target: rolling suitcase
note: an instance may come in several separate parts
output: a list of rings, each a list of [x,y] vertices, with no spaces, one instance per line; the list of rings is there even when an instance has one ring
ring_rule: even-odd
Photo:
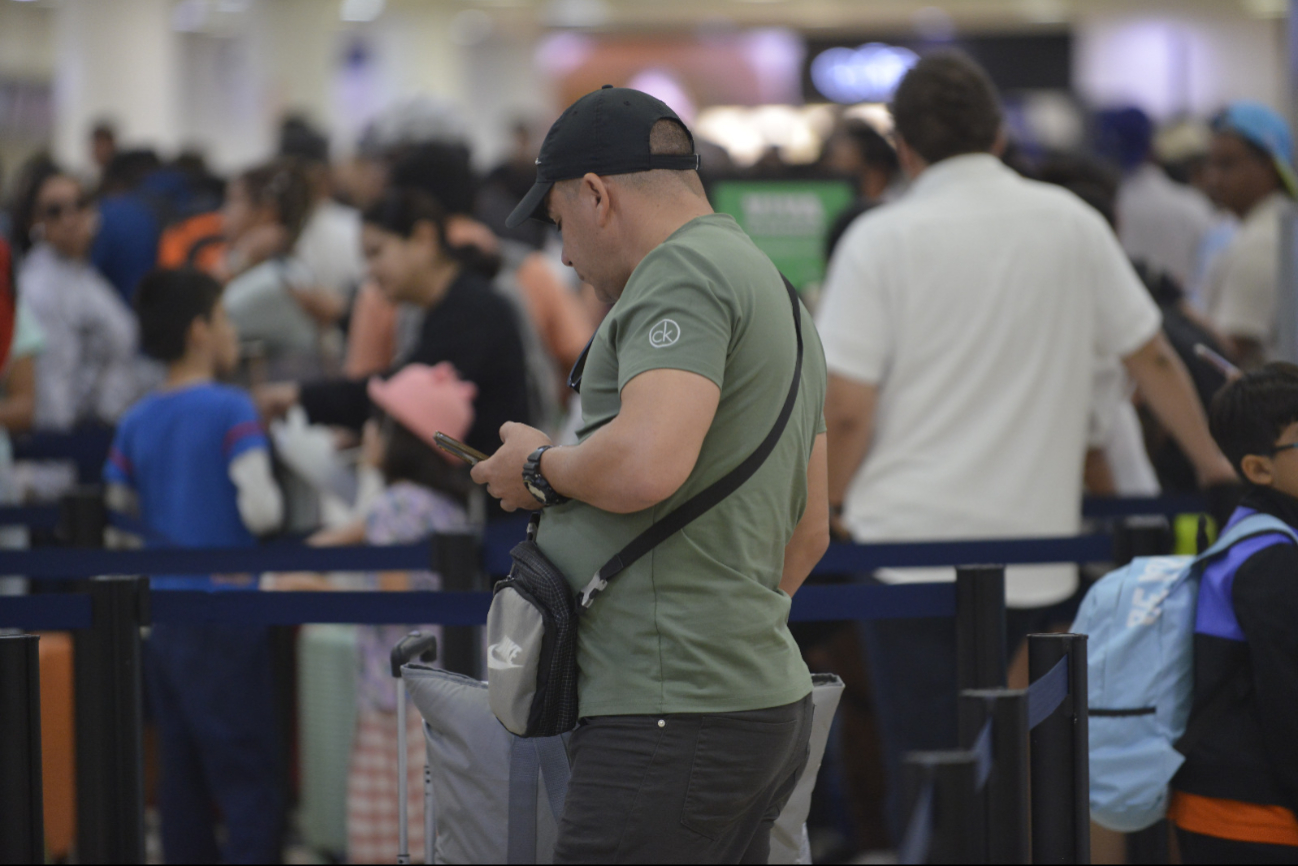
[[[486,682],[417,663],[432,661],[437,651],[432,639],[415,633],[404,639],[392,653],[393,675],[399,677],[401,707],[408,693],[423,717],[427,760],[425,768],[425,849],[427,863],[550,863],[570,776],[565,735],[546,738],[520,738],[506,731],[489,708]],[[836,675],[813,674],[814,714],[808,764],[772,831],[770,863],[811,863],[805,827],[811,795],[844,684]]]
[[[413,632],[395,646],[391,654],[391,672],[397,683],[398,768],[399,849],[398,864],[410,864],[409,846],[407,717],[406,710],[406,686],[402,678],[402,668],[408,663],[416,660],[431,664],[437,658],[437,641],[435,636]],[[431,787],[431,769],[426,759],[424,771],[424,839],[425,863],[434,863],[434,804]]]

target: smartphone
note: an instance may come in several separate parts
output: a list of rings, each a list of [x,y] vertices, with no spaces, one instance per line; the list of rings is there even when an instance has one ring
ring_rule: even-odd
[[[1228,360],[1203,343],[1197,343],[1194,347],[1194,352],[1197,357],[1206,361],[1225,377],[1229,382],[1241,377],[1242,372]]]
[[[471,466],[488,459],[488,455],[476,450],[457,440],[440,432],[435,432],[434,439],[435,443],[438,447],[462,460]]]

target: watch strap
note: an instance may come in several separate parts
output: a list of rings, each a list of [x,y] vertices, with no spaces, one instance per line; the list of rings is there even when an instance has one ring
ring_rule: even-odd
[[[553,445],[544,445],[539,447],[530,454],[525,464],[523,472],[525,485],[535,498],[545,507],[562,504],[568,502],[568,498],[563,496],[556,491],[544,476],[541,470],[541,458],[546,451],[554,447]],[[542,494],[538,498],[537,491]]]

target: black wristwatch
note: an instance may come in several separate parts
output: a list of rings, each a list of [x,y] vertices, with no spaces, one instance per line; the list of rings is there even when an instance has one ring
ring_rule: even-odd
[[[538,448],[530,454],[525,463],[522,474],[524,483],[530,493],[545,507],[563,504],[569,501],[568,498],[557,493],[542,474],[540,466],[542,454],[554,446],[546,445]]]

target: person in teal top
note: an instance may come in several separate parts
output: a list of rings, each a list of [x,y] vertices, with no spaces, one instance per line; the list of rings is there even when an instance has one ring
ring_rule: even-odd
[[[796,365],[797,339],[788,294],[778,271],[729,216],[713,213],[698,181],[692,136],[668,106],[635,90],[606,88],[578,100],[553,126],[540,153],[537,183],[510,219],[551,218],[563,233],[565,261],[613,307],[574,373],[584,405],[579,445],[553,449],[544,434],[523,425],[505,424],[500,451],[474,469],[473,477],[509,509],[546,507],[537,542],[578,593],[601,566],[631,539],[738,466],[770,432],[788,393]],[[769,459],[736,492],[621,573],[582,615],[578,631],[580,725],[571,739],[573,770],[554,862],[766,862],[771,823],[785,804],[807,755],[812,680],[787,627],[790,599],[829,544],[823,409],[826,379],[824,356],[811,317],[803,310],[803,373],[790,420]]]

